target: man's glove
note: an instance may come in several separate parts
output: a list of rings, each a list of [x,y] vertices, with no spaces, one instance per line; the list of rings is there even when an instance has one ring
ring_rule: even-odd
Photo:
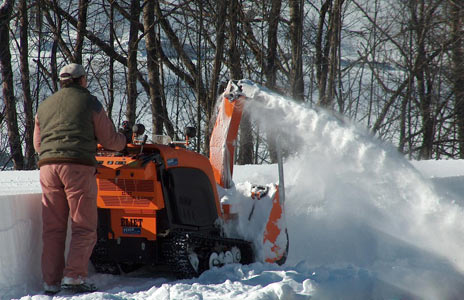
[[[128,121],[124,121],[122,122],[122,126],[123,127],[119,128],[118,132],[124,134],[126,138],[126,143],[132,143],[132,133],[131,126],[130,126]]]

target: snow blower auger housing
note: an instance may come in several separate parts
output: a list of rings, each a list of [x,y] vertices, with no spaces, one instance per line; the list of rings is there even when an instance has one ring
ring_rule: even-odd
[[[229,263],[237,263],[248,264],[254,261],[251,243],[243,240],[223,237],[218,220],[222,217],[216,185],[211,165],[206,157],[188,149],[180,142],[167,145],[146,143],[146,135],[141,141],[137,141],[137,135],[141,135],[140,124],[134,128],[133,140],[123,152],[115,152],[99,147],[97,154],[98,167],[97,172],[98,195],[97,200],[99,219],[97,243],[91,256],[91,260],[97,272],[119,274],[121,270],[126,273],[141,265],[165,266],[180,278],[195,277],[208,268]]]

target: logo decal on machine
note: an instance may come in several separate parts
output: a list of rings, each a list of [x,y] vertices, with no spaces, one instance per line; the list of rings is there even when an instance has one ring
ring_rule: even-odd
[[[123,227],[123,234],[129,234],[140,235],[141,233],[141,228],[133,227]]]
[[[169,158],[171,159],[167,159],[167,163],[169,167],[173,167],[178,165],[178,159],[176,158]]]
[[[123,228],[123,234],[141,234],[141,231],[143,219],[139,218],[121,218],[121,225]]]

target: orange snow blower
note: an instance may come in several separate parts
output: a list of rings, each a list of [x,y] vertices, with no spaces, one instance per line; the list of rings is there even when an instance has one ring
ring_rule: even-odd
[[[224,125],[230,121],[234,124],[239,121],[218,116],[215,129],[211,137],[212,145],[210,159],[189,149],[188,138],[195,136],[195,130],[189,127],[186,132],[187,142],[173,142],[164,136],[164,143],[147,143],[143,125],[138,124],[132,127],[132,140],[122,152],[111,151],[99,146],[96,157],[98,162],[97,175],[98,194],[97,201],[99,218],[97,234],[97,243],[92,253],[91,260],[97,272],[118,274],[122,271],[128,272],[141,265],[165,266],[180,278],[194,277],[211,268],[233,263],[250,264],[260,256],[256,252],[260,245],[264,252],[263,260],[270,262],[284,263],[289,245],[282,242],[282,237],[287,238],[283,220],[283,203],[279,198],[279,192],[283,187],[272,186],[261,199],[256,207],[267,206],[261,210],[267,210],[270,218],[263,224],[259,224],[258,238],[247,236],[228,236],[224,229],[231,218],[230,203],[224,203],[218,193],[218,184],[223,188],[230,188],[233,163],[233,147],[220,153],[221,144],[231,145],[237,134],[234,126]],[[243,101],[245,95],[232,101]],[[225,117],[230,111],[225,106]],[[220,168],[225,161],[228,166]],[[232,102],[224,99],[223,104]],[[241,115],[241,111],[237,111],[236,116]],[[224,184],[222,177],[229,182]]]

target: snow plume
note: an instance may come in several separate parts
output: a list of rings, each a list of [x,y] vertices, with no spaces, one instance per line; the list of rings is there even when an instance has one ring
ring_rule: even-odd
[[[254,95],[254,99],[247,104],[251,116],[264,128],[276,135],[279,143],[292,153],[285,161],[286,203],[287,220],[290,239],[290,251],[287,264],[302,264],[310,268],[321,266],[353,266],[366,270],[381,282],[422,299],[453,299],[464,293],[464,211],[461,207],[446,199],[441,199],[434,191],[431,183],[423,178],[395,149],[378,141],[368,133],[346,120],[321,109],[309,108],[253,85],[248,93]]]

